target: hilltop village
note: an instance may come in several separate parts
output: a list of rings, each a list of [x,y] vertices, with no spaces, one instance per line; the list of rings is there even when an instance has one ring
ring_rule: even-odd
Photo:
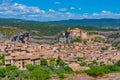
[[[28,64],[34,64],[39,65],[40,63],[40,59],[43,58],[47,60],[48,65],[49,65],[49,61],[51,58],[55,58],[55,60],[57,60],[59,56],[65,63],[65,64],[69,66],[73,69],[77,66],[74,66],[78,64],[84,65],[88,65],[92,64],[93,61],[97,63],[98,65],[105,64],[113,64],[119,60],[120,56],[120,51],[116,50],[114,46],[113,48],[112,45],[102,41],[103,39],[105,42],[105,37],[101,35],[92,35],[88,34],[88,32],[81,30],[77,28],[74,29],[68,29],[67,31],[60,33],[57,40],[58,42],[54,44],[50,45],[51,44],[30,44],[28,40],[28,35],[26,36],[24,36],[24,40],[23,38],[21,42],[18,38],[18,41],[0,41],[0,55],[6,55],[5,57],[5,61],[4,66],[14,65],[15,66],[21,70],[25,70],[26,68],[25,66]],[[76,59],[81,58],[82,60],[82,62],[80,62]],[[80,68],[75,68],[78,69]],[[98,40],[99,39],[101,40]],[[23,42],[25,43],[22,43]]]

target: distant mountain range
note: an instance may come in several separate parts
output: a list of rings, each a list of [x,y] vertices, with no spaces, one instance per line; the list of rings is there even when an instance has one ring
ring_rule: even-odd
[[[88,26],[95,26],[108,27],[120,27],[120,19],[75,19],[77,20],[73,19],[68,20],[56,21],[54,21],[48,22],[51,23],[59,24],[70,25],[75,25]]]
[[[42,23],[38,21],[29,20],[21,19],[9,18],[0,18],[0,22],[7,22],[20,23]]]
[[[5,40],[5,39],[10,38],[15,35],[19,32],[21,32],[21,30],[29,32],[31,37],[31,42],[35,42],[39,43],[43,42],[44,43],[49,43],[50,40],[52,40],[51,37],[56,37],[58,34],[59,33],[64,31],[68,29],[69,28],[79,28],[83,30],[90,31],[99,31],[101,33],[103,32],[107,37],[107,35],[110,36],[110,40],[114,41],[114,43],[119,44],[115,42],[119,41],[118,40],[120,36],[120,35],[117,34],[120,32],[116,33],[113,33],[118,31],[120,30],[120,19],[87,19],[75,20],[71,19],[71,20],[53,21],[43,22],[37,21],[17,19],[10,19],[0,18],[0,39]],[[110,33],[104,33],[105,32],[109,31],[108,32],[110,31]],[[105,28],[107,27],[113,27],[111,28]],[[8,27],[6,28],[1,28],[3,27]],[[117,39],[114,39],[115,38]]]
[[[108,27],[120,27],[120,19],[72,19],[68,20],[54,21],[42,22],[38,21],[34,21],[30,20],[32,21],[28,20],[17,19],[7,18],[9,19],[5,18],[0,18],[0,22],[6,22],[21,23],[38,23],[36,24],[42,23],[57,24],[71,26],[69,25],[76,26],[80,25],[83,26],[93,26]]]

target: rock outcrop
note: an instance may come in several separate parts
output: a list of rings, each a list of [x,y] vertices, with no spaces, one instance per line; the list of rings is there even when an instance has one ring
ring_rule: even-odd
[[[77,63],[72,63],[68,65],[70,66],[69,67],[74,71],[87,70],[91,68],[88,67],[79,66],[81,65]]]
[[[59,33],[58,36],[58,42],[63,43],[69,43],[70,41],[75,39],[79,37],[80,38],[83,40],[93,41],[91,40],[97,37],[104,39],[105,39],[105,37],[101,35],[89,35],[87,31],[82,30],[78,28],[73,28],[75,29],[70,29],[72,30],[68,29],[67,31]]]
[[[27,32],[19,34],[13,36],[11,39],[12,42],[16,42],[17,41],[23,43],[28,43],[29,39],[29,33]]]

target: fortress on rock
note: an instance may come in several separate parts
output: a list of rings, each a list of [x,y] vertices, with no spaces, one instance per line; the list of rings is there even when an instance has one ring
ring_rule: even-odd
[[[58,42],[63,43],[70,43],[70,41],[76,39],[77,38],[81,38],[83,40],[91,41],[95,38],[98,37],[103,39],[107,39],[103,36],[101,35],[91,34],[93,35],[88,34],[88,32],[80,29],[79,28],[76,28],[72,29],[68,29],[67,31],[59,33],[58,36]]]

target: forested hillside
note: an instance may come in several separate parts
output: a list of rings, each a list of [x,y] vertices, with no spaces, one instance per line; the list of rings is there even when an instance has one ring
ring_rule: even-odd
[[[17,19],[0,19],[0,28],[1,26],[0,33],[1,33],[8,38],[9,38],[15,34],[16,34],[22,31],[26,31],[30,33],[32,39],[30,39],[34,42],[39,42],[41,40],[45,42],[47,42],[46,40],[47,40],[51,39],[50,40],[56,37],[58,34],[59,33],[68,29],[69,28],[79,28],[83,30],[96,32],[97,31],[102,32],[106,32],[106,30],[109,34],[109,31],[112,31],[112,33],[110,32],[109,36],[106,36],[105,34],[107,33],[103,33],[103,35],[105,35],[105,36],[109,38],[107,39],[111,41],[110,42],[116,43],[116,41],[118,45],[119,41],[119,37],[114,37],[116,38],[111,40],[111,36],[113,36],[117,30],[119,32],[120,30],[118,26],[118,28],[112,27],[106,27],[92,26],[88,26],[74,25],[70,25],[72,23],[77,22],[73,20],[70,20],[71,23],[67,23],[66,21],[66,24],[59,23],[59,24],[55,22],[56,23],[52,22],[44,22],[32,21]],[[108,21],[111,23],[109,24],[113,24],[115,21],[115,20],[110,21],[112,20],[106,20]],[[116,23],[116,24],[113,25],[118,25],[117,23],[119,23],[118,20],[119,22],[119,18]],[[101,24],[99,23],[103,24],[101,23],[105,22],[107,21],[105,20],[103,20],[103,22],[98,23]],[[94,20],[89,20],[92,21],[91,24],[94,23],[92,22],[96,20]],[[87,20],[82,20],[85,21]],[[69,24],[69,25],[65,25],[68,24]],[[51,41],[47,41],[49,42]]]
[[[103,27],[101,28],[102,27],[88,26],[83,26],[79,25],[81,24],[77,25],[79,22],[80,21],[80,22],[85,24],[86,22],[86,25],[88,25],[88,23],[91,23],[91,25],[95,23],[100,23],[97,25],[101,26],[99,25],[106,23],[107,21],[107,25],[109,21],[109,25],[110,25],[112,26],[114,22],[115,24],[113,25],[118,25],[119,27],[120,23],[119,25],[120,20],[118,19],[114,20],[104,19],[106,20],[102,19],[104,20],[101,19],[96,21],[95,19],[90,20],[70,20],[66,21],[50,22],[46,22],[30,21],[18,19],[0,19],[0,26],[3,27],[3,26],[8,27],[13,27],[29,31],[32,35],[36,35],[41,36],[45,35],[47,36],[51,35],[55,35],[60,32],[69,29],[67,28],[72,28],[76,27],[80,28],[84,30],[103,30],[101,31],[106,30],[104,31],[114,30],[114,28],[110,29],[112,28],[106,29],[106,27]],[[75,25],[70,25],[70,24],[74,24]],[[65,23],[67,24],[62,24]],[[57,24],[58,23],[60,24]]]
[[[54,23],[58,24],[71,25],[75,25],[88,26],[93,26],[106,27],[120,27],[120,19],[75,19],[77,20],[73,19],[68,20],[57,21],[47,22],[50,23]]]

